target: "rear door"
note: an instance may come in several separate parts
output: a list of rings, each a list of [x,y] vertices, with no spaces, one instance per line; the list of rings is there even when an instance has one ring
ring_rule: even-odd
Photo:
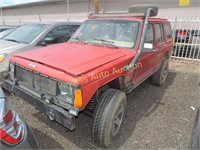
[[[165,36],[166,46],[166,50],[170,51],[170,53],[172,53],[173,47],[173,43],[172,32],[171,27],[169,22],[165,22],[167,23],[164,23],[164,30]]]

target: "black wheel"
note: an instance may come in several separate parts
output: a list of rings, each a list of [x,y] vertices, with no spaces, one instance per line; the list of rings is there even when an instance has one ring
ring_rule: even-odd
[[[163,61],[163,62],[159,70],[152,75],[152,83],[159,86],[162,86],[165,82],[167,78],[169,66],[169,60],[165,58]]]
[[[124,116],[126,107],[126,97],[125,93],[115,89],[109,89],[105,91],[106,92],[102,95],[101,99],[97,105],[94,115],[93,127],[92,130],[92,140],[97,143],[104,147],[109,147],[113,142],[117,140],[120,134],[121,129]]]

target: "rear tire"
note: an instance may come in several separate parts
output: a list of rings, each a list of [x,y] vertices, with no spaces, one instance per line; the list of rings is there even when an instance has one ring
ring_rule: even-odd
[[[126,107],[126,97],[125,93],[115,89],[109,89],[105,91],[105,92],[102,96],[95,110],[94,117],[92,132],[92,140],[97,143],[104,147],[109,147],[113,142],[117,140],[120,134],[121,129],[124,116]]]
[[[159,86],[162,86],[165,82],[167,78],[169,66],[169,60],[165,58],[164,58],[163,62],[161,66],[158,71],[153,74],[152,77],[152,83]]]

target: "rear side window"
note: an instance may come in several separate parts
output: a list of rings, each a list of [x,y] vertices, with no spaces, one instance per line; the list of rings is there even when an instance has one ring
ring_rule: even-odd
[[[164,25],[166,36],[167,41],[168,40],[172,38],[171,32],[171,28],[169,23],[165,23]]]
[[[155,24],[156,35],[156,39],[157,43],[162,43],[164,40],[163,35],[163,31],[162,24]]]
[[[152,24],[148,24],[148,27],[145,40],[145,43],[149,43],[153,44],[154,42],[154,38],[153,25]]]

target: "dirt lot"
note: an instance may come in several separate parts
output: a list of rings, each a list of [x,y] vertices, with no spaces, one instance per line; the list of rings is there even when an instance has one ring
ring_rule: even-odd
[[[158,87],[151,84],[149,80],[146,81],[130,94],[128,96],[128,103],[127,114],[124,123],[121,136],[118,142],[110,148],[115,149],[161,149],[165,148],[188,149],[192,129],[197,108],[200,103],[200,64],[194,63],[187,63],[180,61],[172,61],[170,64],[170,72],[166,84],[162,87]],[[91,141],[90,135],[92,123],[90,118],[82,114],[77,118],[77,127],[75,131],[71,132],[67,130],[59,124],[52,122],[46,117],[37,111],[34,107],[20,99],[19,98],[11,97],[11,101],[18,111],[22,113],[27,123],[32,129],[37,137],[40,149],[95,149],[99,147]]]

